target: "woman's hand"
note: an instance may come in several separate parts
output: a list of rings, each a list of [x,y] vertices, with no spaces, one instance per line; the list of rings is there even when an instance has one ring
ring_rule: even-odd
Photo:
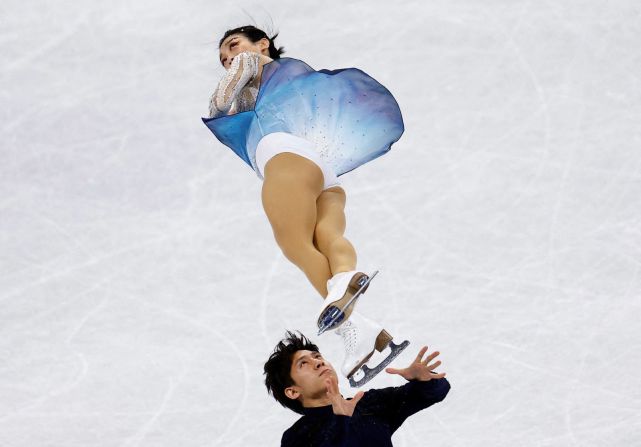
[[[238,54],[232,58],[232,63],[235,59],[239,59],[241,64],[246,58],[256,58],[257,60],[259,70],[266,64],[274,60],[269,57],[253,51],[245,51]]]
[[[259,53],[251,51],[244,51],[246,52],[239,53],[234,59],[238,58],[240,64],[244,65],[245,59],[249,59],[254,66],[256,71],[256,76],[252,78],[249,84],[257,89],[260,83],[262,75],[263,66],[268,63],[274,61],[269,57]]]
[[[386,372],[390,374],[397,374],[408,380],[428,381],[434,379],[444,378],[447,373],[437,373],[433,372],[434,369],[441,365],[441,360],[431,363],[440,353],[436,351],[429,355],[423,360],[423,356],[427,353],[428,347],[424,345],[415,359],[408,367],[403,369],[387,368]]]

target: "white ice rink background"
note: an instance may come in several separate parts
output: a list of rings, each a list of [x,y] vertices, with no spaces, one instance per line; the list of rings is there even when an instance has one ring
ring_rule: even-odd
[[[342,178],[348,194],[348,236],[359,251],[359,268],[382,271],[359,306],[398,337],[413,342],[396,365],[408,363],[423,343],[439,350],[453,390],[444,402],[410,418],[393,438],[396,446],[639,446],[641,440],[641,7],[638,1],[322,1],[29,1],[7,0],[0,7],[0,447],[77,447],[272,446],[297,417],[265,394],[261,366],[286,329],[299,329],[313,337],[337,367],[343,359],[339,339],[330,333],[316,339],[312,320],[320,301],[302,275],[280,255],[260,204],[260,181],[241,160],[216,140],[199,119],[207,112],[208,99],[223,71],[217,60],[217,41],[226,29],[251,22],[246,12],[262,26],[273,23],[288,54],[319,68],[360,67],[389,88],[401,106],[407,131],[389,154]],[[381,375],[369,384],[374,388],[400,384],[403,379]]]

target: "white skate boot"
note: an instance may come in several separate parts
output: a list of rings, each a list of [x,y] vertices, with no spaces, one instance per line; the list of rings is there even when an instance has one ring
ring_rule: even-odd
[[[342,337],[344,343],[346,354],[341,370],[342,374],[349,379],[351,387],[360,387],[369,381],[379,373],[410,344],[407,340],[396,346],[392,341],[392,336],[380,325],[364,317],[356,312],[352,312],[349,319],[336,329],[336,333]],[[374,353],[375,350],[381,352],[389,346],[391,350],[390,354],[381,362],[373,368],[369,368],[366,363]],[[359,370],[363,372],[363,378],[355,381],[354,376]]]
[[[367,289],[371,280],[375,277],[378,272],[377,270],[370,276],[362,272],[356,271],[349,271],[336,274],[327,282],[328,294],[322,305],[317,322],[319,329],[318,336],[327,330],[333,329],[339,326],[349,318],[355,306],[357,300]]]

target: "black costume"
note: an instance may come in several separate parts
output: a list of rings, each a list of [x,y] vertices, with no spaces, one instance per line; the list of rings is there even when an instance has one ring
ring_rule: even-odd
[[[303,408],[304,415],[282,435],[281,447],[354,447],[358,446],[377,447],[392,447],[391,436],[402,424],[407,417],[444,399],[451,387],[446,379],[433,379],[425,382],[411,381],[402,386],[369,390],[358,403],[351,417],[335,415],[331,405],[321,407]]]

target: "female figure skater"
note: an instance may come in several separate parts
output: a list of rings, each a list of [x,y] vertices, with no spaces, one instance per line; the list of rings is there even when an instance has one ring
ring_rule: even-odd
[[[387,364],[401,351],[391,341],[391,336],[379,325],[354,312],[346,303],[368,279],[367,275],[356,270],[356,251],[344,235],[346,221],[344,211],[346,195],[337,177],[385,153],[403,132],[403,122],[397,103],[387,89],[358,69],[315,71],[298,59],[282,58],[283,48],[276,48],[273,38],[253,25],[227,30],[219,43],[220,62],[227,71],[210,99],[210,117],[203,120],[220,141],[229,147],[263,179],[262,203],[277,243],[286,257],[302,270],[316,290],[325,298],[318,320],[319,326],[331,310],[340,309],[345,316],[333,324],[344,340],[347,353],[342,373],[349,378],[363,365],[376,349],[381,351],[389,344],[394,355],[387,358]]]

